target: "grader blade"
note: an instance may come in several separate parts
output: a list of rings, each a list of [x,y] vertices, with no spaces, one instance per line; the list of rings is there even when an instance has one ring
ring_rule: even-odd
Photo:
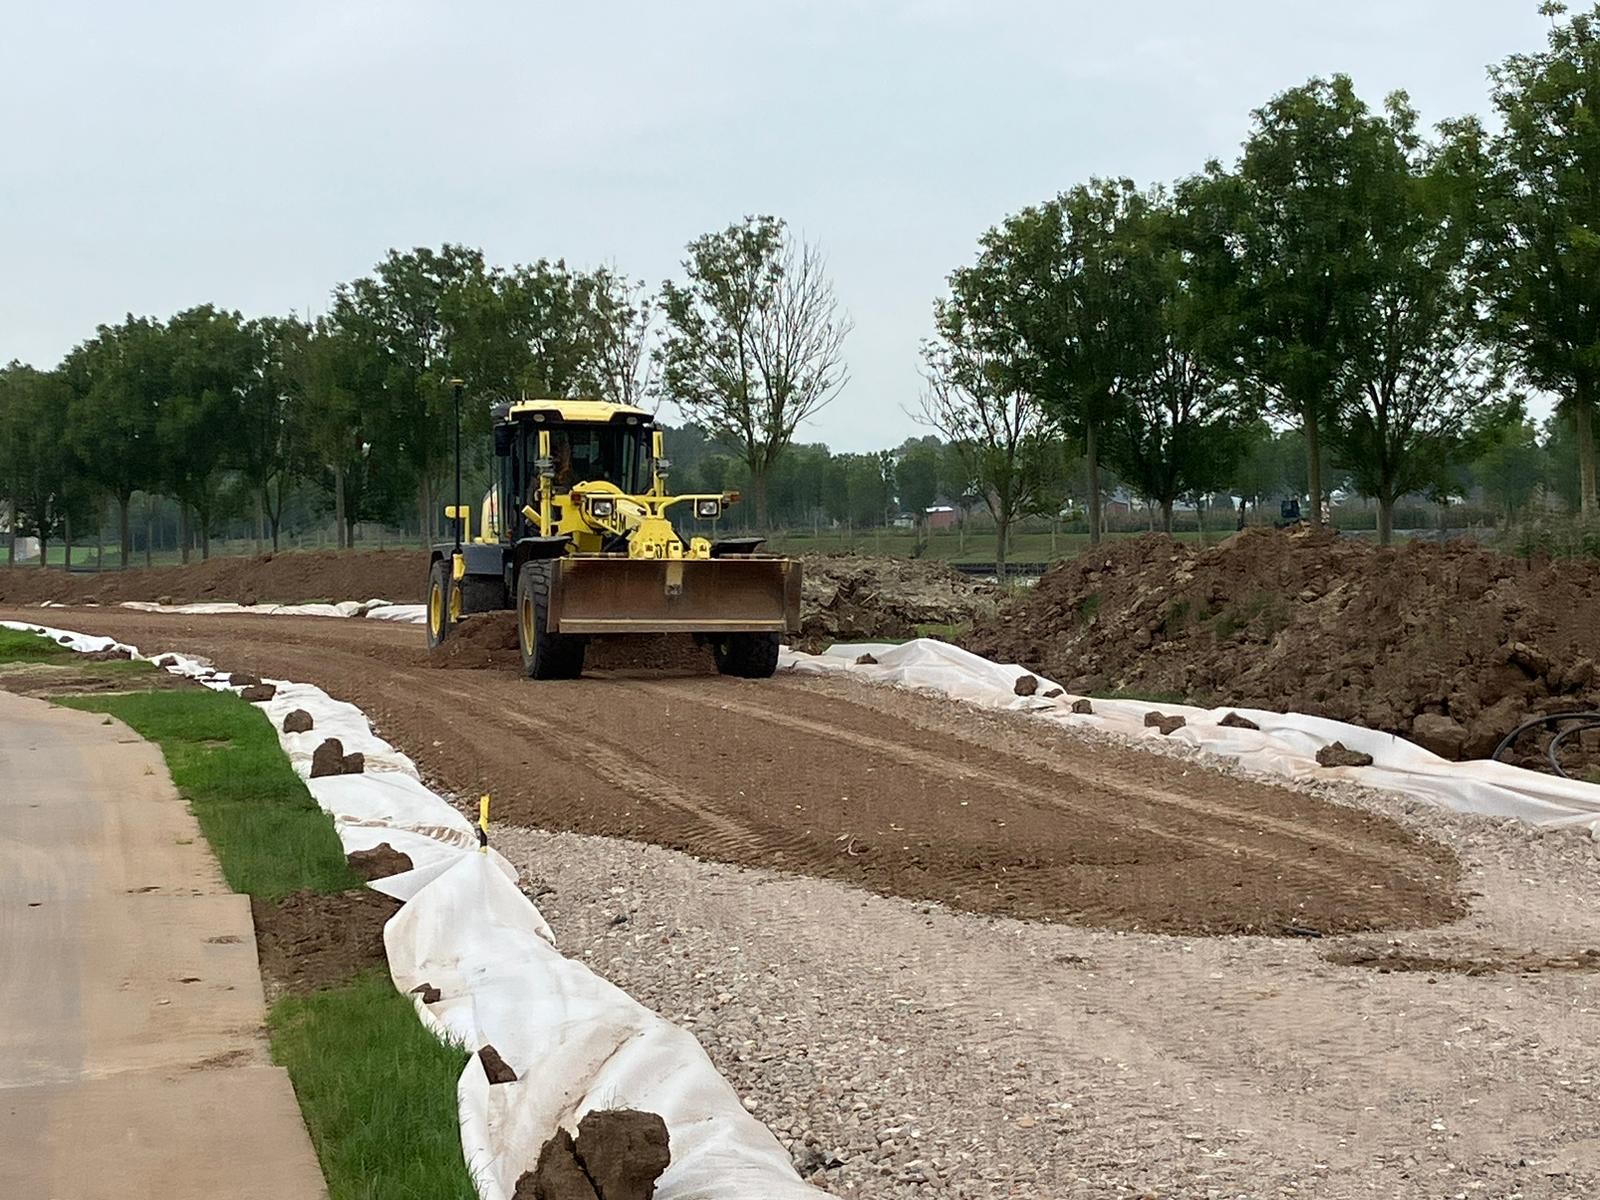
[[[564,634],[585,635],[656,632],[722,633],[799,631],[800,562],[779,558],[639,559],[616,557],[570,557],[556,561],[548,609],[548,629]]]

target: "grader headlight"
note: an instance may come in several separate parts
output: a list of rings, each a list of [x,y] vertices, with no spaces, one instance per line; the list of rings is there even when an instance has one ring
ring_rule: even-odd
[[[714,519],[720,516],[722,509],[722,505],[719,499],[712,498],[695,500],[695,513],[697,518],[708,519]]]
[[[615,503],[613,499],[608,497],[598,497],[590,499],[589,506],[590,512],[595,518],[608,519],[613,516],[615,509]]]

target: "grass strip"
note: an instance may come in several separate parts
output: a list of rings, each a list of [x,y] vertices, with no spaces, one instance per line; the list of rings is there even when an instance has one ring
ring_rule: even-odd
[[[361,885],[349,868],[330,817],[319,808],[281,750],[274,732],[263,713],[231,693],[198,690],[62,697],[59,702],[73,708],[110,714],[162,748],[178,792],[189,802],[232,890],[273,901],[301,889],[333,893]]]
[[[274,1060],[288,1068],[333,1200],[473,1200],[475,1194],[462,1155],[455,1087],[467,1057],[463,1049],[440,1042],[418,1020],[410,1000],[396,992],[388,977],[374,971],[342,986],[277,1001],[268,1014]]]
[[[384,972],[369,972],[346,984],[276,1000],[266,1014],[274,1062],[287,1068],[332,1200],[476,1200],[460,1144],[457,1087],[466,1051],[441,1042],[418,1021],[411,999],[398,994]],[[110,714],[161,746],[178,791],[189,801],[232,889],[269,901],[303,888],[332,893],[362,885],[349,870],[331,818],[321,811],[289,764],[265,715],[232,693],[194,690],[58,698],[67,707]]]
[[[0,662],[39,663],[67,663],[75,657],[75,652],[44,635],[0,627]]]

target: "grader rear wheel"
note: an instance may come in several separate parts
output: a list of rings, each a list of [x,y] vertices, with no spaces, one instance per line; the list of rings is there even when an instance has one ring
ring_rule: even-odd
[[[427,643],[430,649],[436,648],[448,638],[452,623],[449,599],[451,583],[448,563],[441,560],[434,562],[430,569],[426,605],[427,629]]]

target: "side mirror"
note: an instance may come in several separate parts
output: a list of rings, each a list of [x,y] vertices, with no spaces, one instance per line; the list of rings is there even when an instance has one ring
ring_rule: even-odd
[[[493,436],[494,452],[497,457],[508,457],[511,453],[515,430],[515,426],[509,423],[496,425],[493,430]]]

